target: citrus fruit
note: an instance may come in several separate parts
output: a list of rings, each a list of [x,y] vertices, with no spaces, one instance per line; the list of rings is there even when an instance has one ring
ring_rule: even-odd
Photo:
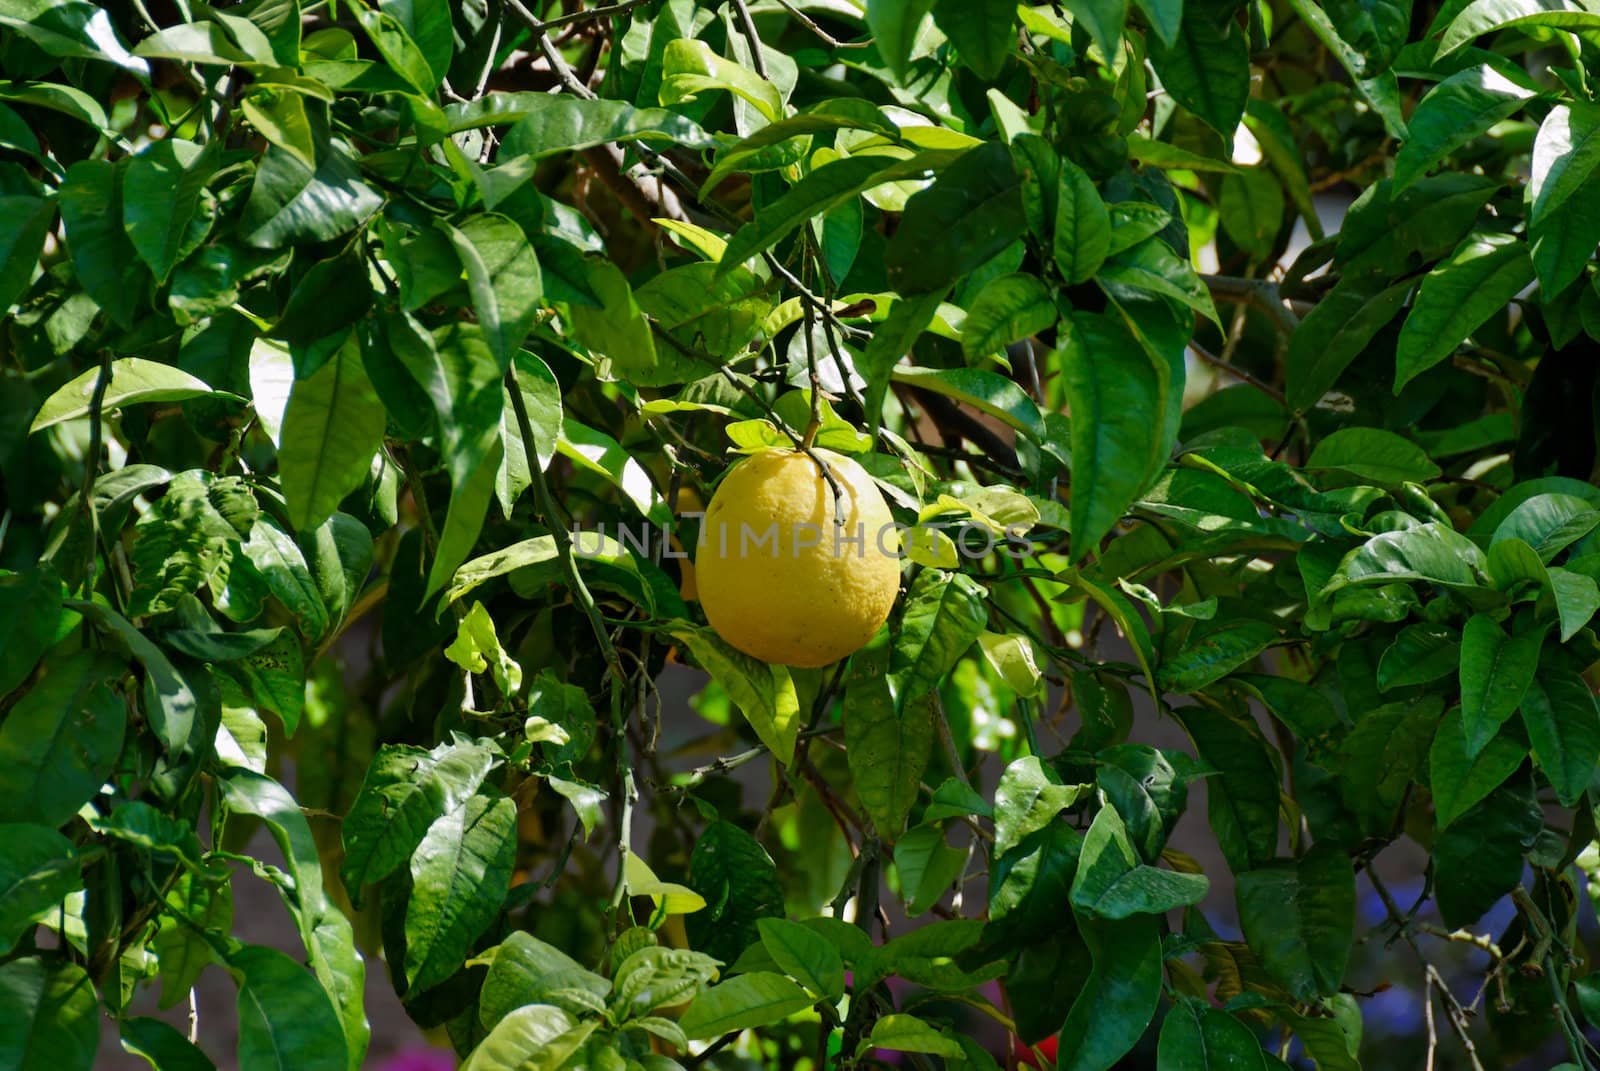
[[[837,661],[865,645],[885,621],[897,596],[900,578],[896,534],[889,508],[869,475],[855,460],[818,448],[811,452],[827,464],[841,494],[837,510],[831,486],[815,461],[800,451],[774,450],[754,454],[733,467],[716,490],[704,516],[695,565],[699,600],[712,626],[730,645],[763,661],[798,667],[820,667]]]

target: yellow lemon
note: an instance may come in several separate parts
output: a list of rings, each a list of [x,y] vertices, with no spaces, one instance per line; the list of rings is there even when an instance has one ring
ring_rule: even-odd
[[[731,646],[766,662],[807,668],[830,665],[865,645],[885,621],[897,596],[900,578],[896,534],[889,508],[868,473],[853,460],[819,448],[812,452],[828,465],[841,496],[836,510],[833,489],[814,460],[799,451],[779,450],[760,452],[735,465],[718,487],[705,513],[695,565],[699,599],[712,626]]]

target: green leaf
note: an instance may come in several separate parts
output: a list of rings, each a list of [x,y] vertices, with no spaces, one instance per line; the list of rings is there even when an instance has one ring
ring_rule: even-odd
[[[1590,576],[1559,568],[1549,568],[1547,574],[1560,625],[1560,641],[1565,644],[1587,625],[1600,610],[1600,585]]]
[[[1521,718],[1527,730],[1536,764],[1549,780],[1563,806],[1573,807],[1589,786],[1600,755],[1600,714],[1592,691],[1581,677],[1566,668],[1550,667],[1531,684],[1520,705]]]
[[[1351,948],[1355,916],[1355,882],[1350,858],[1339,848],[1320,843],[1300,859],[1280,861],[1237,875],[1237,900],[1241,927],[1252,951],[1258,956],[1264,969],[1295,998],[1309,1003],[1335,993],[1342,981]]]
[[[1443,923],[1450,927],[1470,926],[1522,880],[1526,854],[1543,828],[1543,818],[1532,789],[1532,779],[1518,776],[1434,837],[1435,896]]]
[[[1224,175],[1221,181],[1218,209],[1222,228],[1238,247],[1250,254],[1253,260],[1262,261],[1271,256],[1284,220],[1285,201],[1283,188],[1269,167],[1258,166],[1236,170]]]
[[[988,142],[963,154],[940,173],[932,184],[911,197],[885,250],[884,264],[890,286],[900,294],[922,293],[946,287],[985,262],[1023,234],[1026,227],[1021,195],[1021,180],[1012,165],[1009,148],[997,142]]]
[[[655,276],[634,292],[638,307],[662,329],[691,349],[697,348],[721,360],[733,360],[746,351],[772,307],[763,294],[769,284],[742,266],[723,272],[717,264],[705,262],[672,268]],[[710,366],[674,360],[672,381],[700,377]]]
[[[979,944],[985,933],[983,924],[974,918],[931,923],[895,938],[878,947],[871,956],[863,958],[858,969],[866,979],[878,979],[896,975],[907,982],[947,994],[978,985],[1004,971],[1004,963],[990,962],[990,956]],[[965,970],[962,963],[975,958],[982,965]]]
[[[35,956],[13,960],[0,967],[0,1053],[6,1058],[6,1066],[17,1071],[92,1071],[99,1040],[98,1004],[92,982],[82,968],[69,962],[56,962]]]
[[[240,1071],[347,1071],[347,1048],[337,1015],[325,991],[307,970],[279,951],[261,946],[247,945],[229,955],[228,964],[239,980],[237,1007],[239,1023],[238,1064]]]
[[[246,243],[257,248],[270,249],[297,241],[330,241],[361,225],[382,206],[382,198],[360,178],[359,167],[343,148],[335,144],[325,150],[315,169],[289,151],[271,147],[261,158],[240,225]]]
[[[555,455],[562,430],[562,403],[559,382],[542,359],[525,350],[515,355],[517,383],[535,442],[533,454],[540,469],[546,469]],[[504,455],[496,483],[496,495],[505,516],[510,519],[515,501],[532,482],[527,449],[510,395],[510,389],[505,387],[501,414],[501,434],[504,444]]]
[[[283,420],[283,440],[279,452],[279,475],[288,505],[288,519],[296,530],[305,533],[321,525],[337,510],[341,501],[365,482],[386,427],[386,413],[362,365],[359,347],[349,340],[319,370],[294,384]]]
[[[556,1071],[579,1049],[599,1024],[597,1019],[580,1024],[560,1008],[547,1004],[530,1004],[516,1009],[505,1016],[477,1046],[462,1067],[462,1071]]]
[[[934,0],[932,13],[936,24],[954,46],[961,61],[982,79],[991,81],[998,77],[1016,42],[1015,22],[1016,8],[1009,0]]]
[[[47,563],[42,563],[28,572],[0,574],[0,696],[10,692],[26,680],[41,656],[76,622],[76,614],[62,611],[63,584],[54,568]]]
[[[757,921],[763,944],[783,971],[820,997],[835,1001],[844,995],[845,980],[843,963],[839,953],[832,943],[806,926],[780,918],[764,918]]]
[[[853,668],[844,692],[843,711],[847,758],[857,794],[880,835],[892,841],[902,831],[917,796],[922,776],[931,756],[934,732],[932,704],[922,702],[900,703],[890,674],[891,653],[884,633],[879,638],[854,657]]]
[[[1208,818],[1229,867],[1237,874],[1272,860],[1276,853],[1279,829],[1280,772],[1274,765],[1256,726],[1215,710],[1197,710],[1182,717],[1183,724],[1195,744],[1199,757],[1217,769],[1221,775],[1208,779]]]
[[[1052,245],[1054,261],[1062,276],[1070,284],[1082,283],[1092,277],[1100,268],[1110,251],[1111,239],[1110,218],[1106,207],[1088,174],[1069,160],[1059,160],[1059,186],[1056,193]]]
[[[129,328],[145,291],[145,273],[123,226],[123,176],[128,164],[115,164],[102,160],[83,160],[70,166],[59,192],[61,217],[77,278],[91,298],[119,325]]]
[[[1084,836],[1064,822],[1048,821],[1004,852],[995,854],[990,879],[988,936],[994,940],[1007,943],[1024,943],[1038,933],[1049,932],[1060,924],[1061,904],[1068,902]]]
[[[1541,124],[1534,143],[1532,169],[1527,190],[1530,223],[1545,220],[1559,210],[1589,179],[1600,164],[1600,107],[1580,102],[1554,106]]]
[[[1542,629],[1508,636],[1492,618],[1482,613],[1471,616],[1463,627],[1460,672],[1462,722],[1469,756],[1476,756],[1496,734],[1499,728],[1516,710],[1536,673],[1544,635]]]
[[[866,0],[866,21],[879,53],[897,78],[905,80],[909,61],[917,42],[926,17],[933,4],[933,0]]]
[[[1422,483],[1437,477],[1441,472],[1420,446],[1394,433],[1377,428],[1352,427],[1340,429],[1320,441],[1305,464],[1306,468],[1316,470],[1336,470],[1389,487],[1408,482]]]
[[[1411,281],[1402,281],[1375,293],[1366,285],[1345,277],[1323,296],[1296,327],[1290,339],[1286,361],[1287,379],[1285,393],[1290,406],[1302,411],[1312,408],[1337,382],[1347,367],[1359,356],[1402,307],[1413,286]]]
[[[480,127],[510,123],[515,124],[502,136],[500,160],[530,155],[536,158],[618,142],[645,140],[673,142],[692,149],[715,149],[717,142],[692,120],[661,108],[636,108],[620,100],[580,99],[571,96],[529,91],[512,93],[492,92],[470,102],[447,105],[444,109],[450,134]]]
[[[787,667],[764,663],[733,648],[709,629],[674,633],[687,644],[696,661],[728,692],[760,739],[785,766],[792,761],[800,727],[800,712],[794,684]]]
[[[778,1022],[794,1013],[811,1007],[813,1000],[796,983],[780,974],[758,971],[735,977],[703,992],[684,1013],[679,1022],[686,1035],[693,1039],[705,1039]]]
[[[1210,1007],[1198,1007],[1185,1002],[1174,1007],[1163,1022],[1157,1049],[1157,1071],[1269,1071],[1262,1048],[1251,1030],[1231,1015]]]
[[[456,601],[491,579],[556,559],[557,553],[554,536],[544,535],[525,540],[466,562],[456,570],[445,598],[450,602]]]
[[[1125,201],[1107,205],[1111,228],[1110,243],[1107,252],[1108,256],[1124,251],[1160,233],[1171,224],[1172,218],[1167,212],[1153,204],[1135,201]]]
[[[1231,18],[1220,23],[1208,12],[1189,3],[1186,7],[1177,40],[1169,46],[1158,39],[1151,42],[1151,61],[1163,85],[1172,98],[1220,134],[1230,153],[1234,135],[1243,117],[1250,87],[1249,50],[1245,35]]]
[[[458,227],[445,229],[464,267],[478,324],[501,370],[508,368],[538,314],[543,288],[538,261],[521,228],[514,220],[496,213],[480,213],[472,216]]]
[[[986,662],[1012,690],[1022,697],[1031,698],[1042,692],[1042,677],[1031,641],[1024,635],[1014,633],[1004,634],[985,631],[978,638],[978,644]]]
[[[315,101],[300,93],[265,85],[256,89],[241,101],[240,108],[245,118],[273,145],[292,154],[309,167],[315,167],[322,126],[321,117],[314,111]]]
[[[304,710],[305,698],[304,656],[298,639],[286,630],[275,638],[231,666],[254,705],[277,714],[283,723],[286,731],[292,733],[298,725]]]
[[[1175,654],[1162,660],[1157,672],[1157,683],[1163,690],[1179,693],[1196,692],[1247,664],[1279,638],[1278,630],[1269,623],[1251,619],[1223,620],[1195,628],[1182,649]]]
[[[1569,288],[1582,274],[1600,240],[1600,170],[1591,172],[1587,181],[1558,207],[1529,220],[1527,232],[1534,268],[1544,295],[1556,295]]]
[[[1385,72],[1409,36],[1412,5],[1410,0],[1381,0],[1375,2],[1356,0],[1328,0],[1325,7],[1340,37],[1363,62],[1352,72],[1356,77],[1369,80]]]
[[[544,1003],[554,989],[577,986],[603,999],[612,989],[609,981],[588,971],[560,950],[524,931],[513,931],[494,951],[479,999],[479,1020],[486,1029],[492,1030],[507,1015],[522,1005]]]
[[[860,98],[841,97],[821,101],[792,116],[767,125],[718,153],[715,167],[700,189],[705,193],[715,190],[728,175],[747,170],[755,170],[766,161],[776,147],[811,134],[847,129],[866,130],[898,141],[900,129],[880,108]],[[678,221],[669,221],[669,229],[679,233],[684,225]],[[711,259],[720,259],[720,252],[707,251]]]
[[[942,825],[925,823],[906,832],[895,844],[893,857],[900,884],[900,889],[909,917],[917,917],[934,907],[962,874],[966,863],[966,852],[949,845]]]
[[[154,274],[158,283],[165,282],[174,267],[200,245],[210,228],[212,211],[203,199],[206,184],[212,173],[211,158],[199,144],[170,138],[156,142],[130,160],[122,177],[123,224],[132,245]]]
[[[1472,333],[1504,308],[1535,277],[1527,246],[1512,234],[1479,232],[1468,236],[1449,257],[1426,275],[1400,334],[1396,354],[1395,394],[1416,376],[1451,355]]]
[[[892,670],[901,707],[933,690],[983,631],[988,618],[984,587],[963,574],[924,568],[918,572],[905,598],[900,631],[895,642]]]
[[[148,78],[150,65],[129,54],[118,35],[109,11],[96,4],[47,2],[8,4],[0,13],[0,24],[16,32],[52,56],[81,58],[113,63],[137,76]]]
[[[403,745],[383,745],[373,759],[360,791],[341,825],[344,854],[339,872],[353,904],[361,906],[365,886],[381,881],[410,859],[435,821],[458,810],[477,792],[497,759],[491,745],[458,737],[429,750]]]
[[[1045,828],[1063,810],[1077,801],[1084,791],[1084,786],[1064,786],[1053,769],[1046,768],[1037,757],[1030,756],[1012,761],[1003,772],[995,793],[994,815],[996,836],[994,849],[997,857],[1005,854],[1033,832]]]
[[[1390,583],[1400,581],[1425,581],[1466,589],[1479,587],[1487,563],[1476,544],[1441,523],[1432,522],[1417,527],[1382,533],[1347,555],[1341,562],[1335,575],[1324,590],[1324,595],[1348,584]]]
[[[1229,174],[1237,168],[1230,161],[1218,159],[1185,149],[1167,142],[1153,139],[1134,133],[1127,137],[1130,158],[1142,164],[1169,170],[1183,170]]]
[[[144,714],[155,734],[171,755],[176,755],[191,746],[190,739],[196,716],[197,699],[187,683],[175,669],[164,651],[143,632],[121,615],[101,604],[69,599],[67,605],[81,613],[119,641],[145,669],[145,679],[143,683]]]
[[[1070,500],[1073,555],[1079,558],[1089,553],[1112,530],[1147,483],[1148,475],[1165,456],[1165,444],[1150,431],[1162,421],[1165,407],[1160,379],[1150,358],[1119,319],[1106,315],[1077,312],[1062,322],[1059,353],[1072,421],[1073,492]]]
[[[1446,626],[1418,623],[1403,628],[1380,659],[1375,679],[1381,691],[1427,683],[1455,673],[1460,661],[1461,638],[1459,632]]]
[[[614,969],[616,993],[611,1000],[611,1015],[616,1018],[641,1016],[659,1008],[683,1003],[702,989],[717,973],[717,961],[702,953],[680,949],[652,946],[641,947],[629,955]],[[613,962],[626,945],[620,942],[613,947]]]
[[[148,1017],[137,1017],[124,1020],[121,1025],[121,1042],[124,1050],[147,1061],[153,1071],[215,1071],[215,1066],[207,1056],[175,1028],[163,1021]]]
[[[365,525],[348,513],[337,513],[307,536],[307,555],[319,596],[334,626],[343,621],[363,589],[373,562],[373,538]]]
[[[363,1007],[365,968],[355,946],[353,929],[348,918],[326,895],[318,846],[300,806],[281,784],[261,774],[234,767],[220,783],[228,810],[261,818],[289,866],[289,883],[279,883],[279,892],[297,922],[303,944],[319,985],[333,1009],[336,1026],[343,1038],[340,1064],[348,1071],[360,1071],[371,1035]],[[273,1014],[263,1011],[263,1018],[271,1025]],[[258,1038],[258,1043],[273,1044],[270,1039]],[[265,984],[277,989],[275,980]]]
[[[1519,503],[1495,527],[1489,542],[1491,546],[1509,539],[1520,539],[1530,545],[1542,562],[1548,563],[1566,547],[1587,535],[1600,525],[1600,512],[1585,499],[1574,495],[1555,493],[1535,494]]]
[[[1518,768],[1527,754],[1527,748],[1511,731],[1500,731],[1474,755],[1469,752],[1465,724],[1459,707],[1453,707],[1439,726],[1429,752],[1429,780],[1433,798],[1437,828],[1445,828],[1505,782]]]
[[[1127,0],[1073,0],[1063,5],[1073,18],[1074,22],[1082,25],[1100,51],[1100,60],[1108,70],[1114,67],[1120,57],[1123,30],[1127,14]],[[1166,11],[1162,26],[1158,27],[1158,35],[1164,43],[1171,44],[1178,31],[1181,14],[1181,4],[1176,18]],[[1142,5],[1141,10],[1150,10]]]
[[[686,916],[685,925],[690,945],[724,963],[733,964],[746,948],[760,940],[759,921],[763,918],[784,918],[784,899],[777,868],[768,853],[756,839],[739,827],[725,820],[712,823],[701,834],[690,857],[687,883],[709,906]]]
[[[412,38],[407,27],[387,11],[368,7],[364,3],[353,5],[355,18],[391,71],[406,81],[416,92],[425,96],[430,95],[437,89],[445,71],[435,71],[422,51]]]
[[[481,602],[476,602],[461,620],[456,639],[443,651],[446,658],[470,673],[491,672],[497,688],[508,698],[516,696],[521,689],[523,673],[521,665],[503,648],[497,635],[494,622]]]
[[[1600,29],[1600,15],[1575,0],[1475,0],[1459,11],[1446,28],[1438,44],[1436,57],[1441,59],[1481,35],[1505,29],[1520,29],[1543,26],[1573,30]]]
[[[8,310],[25,292],[31,283],[55,215],[55,204],[43,198],[26,196],[2,196],[0,200],[0,254],[0,311]]]
[[[1105,288],[1124,287],[1173,299],[1193,309],[1214,322],[1220,323],[1210,294],[1189,263],[1179,258],[1166,243],[1158,238],[1152,238],[1110,259],[1099,271],[1097,281]]]
[[[970,303],[962,330],[962,348],[970,362],[1002,352],[1011,343],[1038,334],[1054,325],[1058,313],[1049,291],[1036,276],[1026,273],[1013,273],[990,280]]]
[[[1084,927],[1082,932],[1093,958],[1093,967],[1058,1034],[1057,1067],[1062,1071],[1109,1071],[1134,1045],[1152,1020],[1161,994],[1162,960],[1158,919],[1142,916],[1116,922],[1102,922]]]
[[[970,406],[1005,423],[1040,443],[1048,438],[1045,423],[1038,406],[1016,382],[1004,376],[986,370],[961,368],[939,369],[899,366],[892,370],[892,381],[931,391]]]
[[[910,1014],[898,1013],[884,1016],[875,1022],[868,1036],[860,1040],[858,1047],[858,1057],[872,1049],[883,1049],[901,1052],[927,1054],[960,1059],[965,1057],[965,1051],[959,1042],[931,1024]]]
[[[1392,190],[1398,193],[1461,147],[1465,146],[1520,109],[1536,93],[1511,81],[1487,64],[1479,64],[1454,73],[1430,90],[1414,111],[1407,124],[1410,138],[1396,156]]]
[[[1126,827],[1115,806],[1101,807],[1083,840],[1078,867],[1071,888],[1071,903],[1080,915],[1116,921],[1140,914],[1162,914],[1174,908],[1198,903],[1209,891],[1209,881],[1202,875],[1182,874],[1143,864],[1129,839]]]
[[[827,212],[864,191],[882,183],[907,179],[948,160],[951,154],[943,149],[919,154],[907,160],[871,155],[855,156],[826,163],[810,172],[781,196],[756,214],[755,220],[742,226],[732,237],[719,263],[721,271],[728,271],[771,246],[812,218]]]
[[[423,992],[448,978],[459,969],[477,939],[496,918],[508,892],[516,851],[516,806],[511,799],[497,795],[473,795],[432,823],[410,859],[412,890],[405,912],[405,976],[409,992]]]
[[[267,587],[289,613],[302,634],[309,640],[316,641],[325,636],[332,622],[305,557],[298,544],[269,517],[261,517],[253,527],[249,539],[242,545],[245,555],[261,576]]]
[[[36,917],[60,903],[70,893],[81,887],[80,862],[74,845],[55,830],[37,824],[7,823],[0,826],[0,838],[8,847],[0,858],[0,948],[9,952],[36,923]]]
[[[783,118],[783,103],[778,87],[746,67],[717,55],[705,41],[691,39],[681,39],[669,42],[663,54],[661,104],[670,105],[693,101],[699,93],[709,90],[727,90],[748,101],[771,123]]]
[[[103,654],[81,651],[45,663],[43,676],[9,711],[0,729],[0,814],[8,822],[29,822],[51,827],[63,825],[99,790],[114,767],[121,752],[128,714],[126,700],[114,690],[113,683],[127,672],[124,664]]]
[[[102,411],[109,413],[129,405],[161,401],[178,401],[207,396],[234,398],[238,396],[215,391],[203,381],[177,368],[144,358],[126,357],[111,362],[111,373],[102,404]],[[89,414],[100,373],[98,367],[83,373],[56,390],[43,404],[29,429],[29,434]]]
[[[595,355],[609,359],[628,381],[643,386],[672,384],[695,378],[711,369],[668,347],[656,347],[649,323],[622,271],[608,261],[591,259],[587,262],[589,286],[599,299],[598,307],[572,306],[571,314],[574,337]]]

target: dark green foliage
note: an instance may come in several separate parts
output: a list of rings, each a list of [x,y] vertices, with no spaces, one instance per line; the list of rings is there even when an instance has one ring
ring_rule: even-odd
[[[1600,351],[1600,107],[1592,99],[1600,16],[1588,1],[1456,0],[870,0],[848,3],[267,0],[212,5],[0,0],[0,917],[0,1068],[89,1071],[103,1033],[159,1070],[354,1071],[366,1064],[369,969],[476,1071],[866,1066],[887,1050],[913,1066],[998,1066],[988,1042],[1053,1043],[1062,1070],[1277,1071],[1291,1052],[1327,1069],[1432,1065],[1425,1022],[1473,1036],[1479,1060],[1595,1061],[1581,1031],[1600,1020],[1580,875],[1597,896]],[[693,592],[700,509],[737,453],[812,444],[855,455],[906,526],[902,597],[878,637],[840,666],[807,671],[757,662],[705,626]],[[163,1014],[226,974],[237,987],[237,1053],[133,1011],[149,986]],[[234,909],[235,881],[273,887],[293,923],[293,950],[263,947]],[[1444,1002],[1398,1029],[1366,1016],[1374,956],[1383,981]],[[1468,948],[1491,1011],[1474,1020],[1448,948]],[[244,855],[259,829],[277,846],[271,861]]]

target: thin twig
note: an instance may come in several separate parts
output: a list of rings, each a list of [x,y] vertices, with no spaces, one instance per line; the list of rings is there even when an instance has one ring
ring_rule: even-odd
[[[747,4],[744,0],[732,0],[742,34],[746,38],[752,54],[752,66],[758,76],[764,80],[770,80],[763,54],[763,47]]]
[[[1246,370],[1225,360],[1221,357],[1211,353],[1197,342],[1191,341],[1188,345],[1202,361],[1236,378],[1267,395],[1282,405],[1287,406],[1287,400],[1283,392]]]
[[[1424,1011],[1427,1037],[1427,1045],[1425,1065],[1424,1071],[1434,1071],[1436,1053],[1438,1041],[1433,1008],[1433,985],[1431,975],[1426,975],[1425,980]]]
[[[95,584],[96,562],[101,536],[98,514],[94,502],[93,489],[98,473],[103,443],[103,403],[112,375],[111,351],[103,350],[101,356],[100,367],[90,404],[90,441],[85,463],[84,474],[80,495],[80,504],[89,521],[90,533],[86,565],[86,591],[92,591]]]
[[[871,39],[858,42],[850,42],[842,41],[832,35],[788,0],[778,0],[781,6],[807,29],[833,48],[846,49],[860,49],[869,47],[874,43]]]
[[[1438,989],[1443,1000],[1448,1022],[1456,1035],[1474,1071],[1484,1071],[1470,1032],[1470,1014],[1459,1002],[1438,970],[1424,955],[1412,931],[1409,920],[1402,915],[1387,888],[1378,875],[1374,863],[1369,859],[1365,867],[1369,880],[1380,897],[1399,937],[1404,940],[1424,967],[1425,979]]]
[[[541,30],[545,32],[569,25],[587,22],[620,15],[651,2],[653,0],[623,0],[619,2],[555,17],[547,20],[540,20],[515,0],[508,0],[537,33]]]
[[[616,688],[625,687],[626,677],[620,658],[572,554],[570,534],[561,518],[537,454],[537,438],[531,425],[514,366],[507,367],[505,379],[522,440],[539,510],[551,531],[561,566],[589,622]]]

